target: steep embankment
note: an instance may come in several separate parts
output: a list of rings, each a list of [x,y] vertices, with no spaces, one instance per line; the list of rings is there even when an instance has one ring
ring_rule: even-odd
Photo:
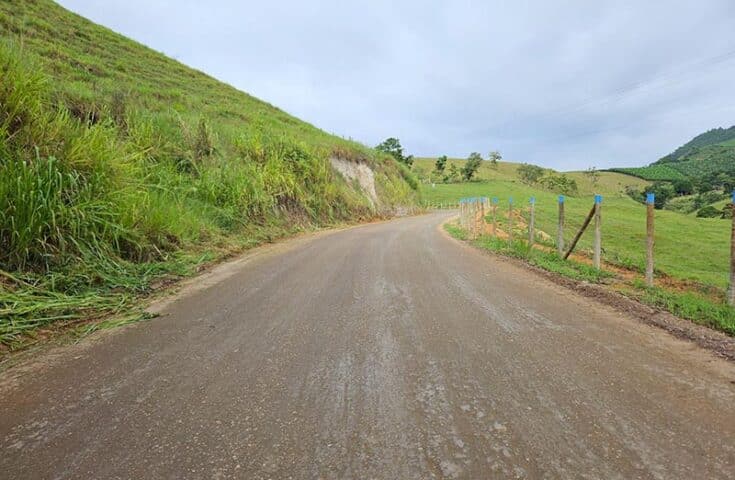
[[[334,137],[264,102],[70,12],[48,0],[0,3],[0,238],[0,351],[56,320],[70,321],[93,314],[128,309],[134,296],[148,292],[154,283],[194,271],[201,263],[306,226],[367,219],[390,213],[397,207],[415,202],[415,193],[404,179],[408,173],[389,157],[358,144]],[[332,162],[345,167],[342,175],[332,167]],[[361,172],[359,178],[342,177],[352,171]]]

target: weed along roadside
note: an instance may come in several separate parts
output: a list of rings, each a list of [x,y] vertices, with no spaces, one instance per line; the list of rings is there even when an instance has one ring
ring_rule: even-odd
[[[0,356],[55,336],[59,330],[81,332],[146,318],[139,302],[167,285],[257,245],[307,231],[375,220],[414,210],[419,198],[416,183],[408,169],[387,153],[327,133],[241,91],[78,16],[48,0],[33,2],[0,2],[0,237]],[[42,23],[28,22],[28,18],[45,18]]]
[[[458,220],[445,223],[445,229],[456,238],[470,242],[475,246],[502,255],[517,258],[549,272],[576,280],[597,284],[647,305],[662,309],[684,319],[722,331],[735,336],[735,309],[731,306],[733,287],[718,291],[711,288],[699,288],[666,275],[654,269],[655,241],[655,212],[653,208],[655,198],[652,194],[647,197],[647,208],[641,221],[646,227],[646,236],[639,246],[646,259],[645,265],[639,269],[616,263],[605,258],[605,236],[601,195],[595,195],[592,207],[566,249],[564,243],[564,230],[567,219],[565,210],[566,198],[559,195],[557,203],[557,229],[555,242],[551,233],[538,230],[535,225],[535,213],[539,202],[532,196],[525,211],[513,208],[513,199],[509,196],[507,214],[499,218],[494,214],[478,216],[485,197],[462,198],[459,202],[460,208]],[[574,251],[590,224],[594,224],[592,251]],[[735,215],[732,230],[732,249],[735,257]],[[730,260],[729,265],[731,278],[735,269],[735,260]]]

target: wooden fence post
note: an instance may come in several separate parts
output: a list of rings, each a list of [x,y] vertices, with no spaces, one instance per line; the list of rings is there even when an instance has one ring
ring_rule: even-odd
[[[533,248],[535,237],[535,198],[531,196],[530,201],[530,210],[528,230],[529,240],[529,247]]]
[[[485,223],[484,219],[485,215],[485,198],[480,196],[478,204],[478,214],[477,223],[478,237],[482,236],[484,232],[484,227]]]
[[[648,193],[646,198],[647,210],[647,227],[646,256],[646,268],[645,277],[646,285],[650,287],[654,286],[654,217],[655,197],[655,193]]]
[[[558,217],[557,240],[557,251],[559,256],[563,256],[564,250],[564,239],[563,235],[564,223],[564,202],[565,198],[563,195],[559,195],[558,200]]]
[[[492,201],[493,203],[492,213],[493,219],[493,237],[497,239],[497,209],[498,203],[499,201],[497,197],[494,197]]]
[[[731,242],[731,252],[730,275],[730,283],[728,295],[728,301],[731,306],[735,306],[735,191],[733,191],[732,199],[733,205],[732,211],[733,219],[732,223]]]
[[[513,236],[513,198],[509,196],[509,204],[508,227],[508,236],[509,246],[512,246]]]
[[[593,262],[594,268],[599,270],[601,266],[601,211],[602,195],[595,195],[595,228],[594,249],[594,253]]]

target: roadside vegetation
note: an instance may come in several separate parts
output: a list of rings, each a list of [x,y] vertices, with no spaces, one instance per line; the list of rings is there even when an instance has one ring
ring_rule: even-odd
[[[705,289],[714,288],[724,297],[724,290],[728,283],[730,223],[719,219],[700,218],[667,210],[656,211],[656,267],[658,272]],[[565,204],[566,216],[565,240],[568,245],[592,205],[594,193],[603,194],[603,249],[606,260],[637,272],[643,272],[645,257],[646,207],[630,198],[625,192],[625,176],[617,173],[601,172],[598,184],[593,186],[583,172],[567,174],[579,182],[579,193],[575,196],[567,196]],[[427,204],[435,205],[455,203],[462,197],[497,197],[500,201],[498,212],[505,212],[508,207],[508,198],[513,198],[515,207],[527,220],[529,197],[536,197],[536,224],[538,229],[555,238],[558,212],[556,193],[524,183],[517,179],[493,179],[463,184],[421,184],[422,197]],[[588,231],[580,240],[578,251],[591,253],[593,237]],[[633,186],[641,180],[630,178]],[[510,170],[511,164],[500,167]]]
[[[598,273],[591,266],[593,236],[590,230],[582,236],[572,259],[565,261],[557,256],[554,245],[558,215],[557,192],[545,185],[542,179],[562,174],[540,167],[502,162],[493,167],[486,161],[481,167],[475,181],[467,183],[433,184],[425,180],[421,184],[423,199],[430,206],[455,205],[459,198],[474,197],[498,197],[497,220],[500,232],[508,228],[508,200],[513,199],[515,215],[515,239],[524,239],[529,215],[529,198],[535,197],[536,249],[530,249],[525,241],[518,240],[509,245],[506,237],[483,236],[473,242],[476,246],[507,256],[523,259],[543,269],[581,281],[610,284],[620,291],[643,302],[669,311],[682,317],[735,335],[735,310],[725,303],[725,293],[729,279],[730,237],[731,222],[721,220],[721,209],[729,212],[730,204],[722,192],[695,193],[685,197],[698,204],[719,201],[717,218],[702,218],[670,209],[670,197],[664,203],[668,209],[656,211],[656,288],[646,288],[643,282],[645,260],[646,208],[631,192],[657,191],[662,185],[675,191],[671,184],[652,184],[641,179],[617,173],[592,169],[582,172],[570,172],[564,175],[579,186],[575,194],[565,193],[565,244],[569,245],[592,205],[594,193],[603,195],[602,213],[603,253],[606,269]],[[446,229],[455,237],[465,239],[464,234],[457,225],[447,224]],[[415,166],[429,165],[432,159],[416,159]]]
[[[198,271],[201,266],[257,244],[301,230],[387,215],[417,200],[417,184],[409,170],[386,154],[330,135],[270,105],[69,12],[48,0],[0,3],[0,193],[0,355],[46,334],[42,327],[63,325],[115,313],[127,320],[144,317],[137,299],[163,284]],[[331,169],[330,157],[366,164],[373,170],[379,202],[375,205],[361,189]]]
[[[706,289],[687,291],[661,287],[648,287],[638,278],[631,279],[624,275],[604,269],[597,270],[587,263],[573,259],[564,260],[555,253],[550,245],[541,244],[535,248],[531,248],[526,241],[517,240],[510,244],[507,239],[495,238],[486,235],[474,240],[468,240],[466,233],[455,223],[446,223],[445,228],[449,234],[458,239],[468,241],[477,247],[501,255],[521,259],[536,267],[574,280],[606,285],[612,289],[648,305],[668,311],[681,318],[722,331],[730,335],[735,335],[735,309],[725,304]]]

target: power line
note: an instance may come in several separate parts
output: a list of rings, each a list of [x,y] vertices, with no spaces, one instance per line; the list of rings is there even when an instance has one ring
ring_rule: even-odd
[[[635,82],[616,89],[602,97],[591,98],[577,104],[571,104],[556,110],[533,115],[529,115],[523,118],[502,122],[475,132],[476,134],[485,133],[512,125],[521,121],[546,120],[565,116],[579,111],[594,104],[609,104],[624,97],[633,92],[642,90],[664,80],[669,82],[665,82],[660,86],[664,86],[687,80],[686,76],[695,73],[702,69],[728,62],[735,57],[735,49],[722,54],[717,55],[686,64],[655,75],[645,80]]]

